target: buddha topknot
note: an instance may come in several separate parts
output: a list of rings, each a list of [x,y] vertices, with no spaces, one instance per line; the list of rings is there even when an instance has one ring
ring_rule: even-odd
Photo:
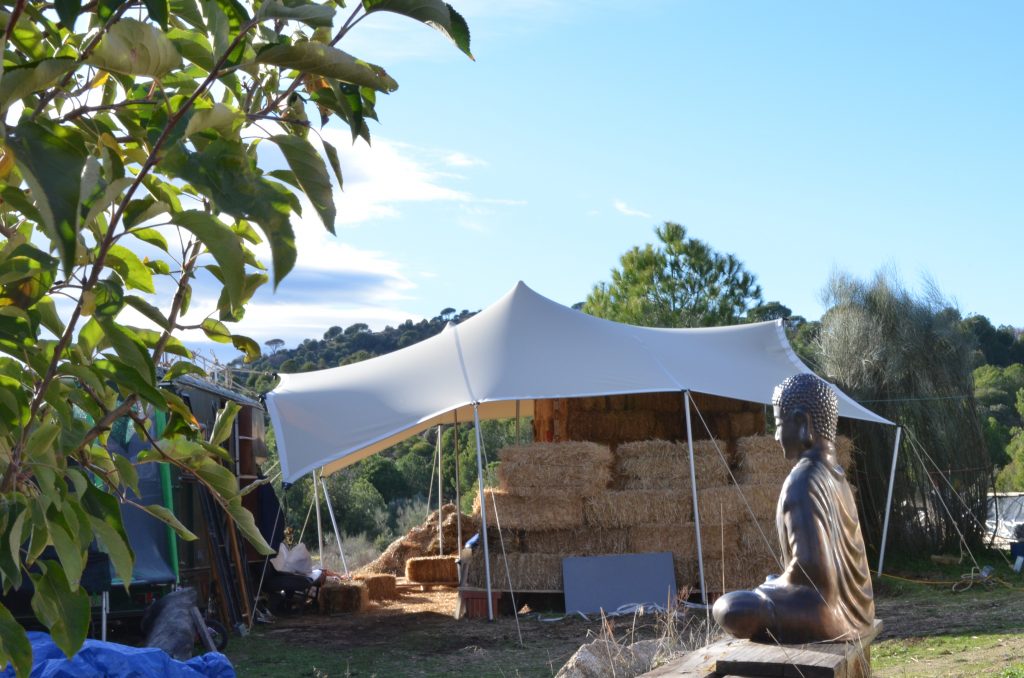
[[[813,427],[818,434],[830,441],[835,441],[838,416],[838,397],[829,384],[813,374],[802,373],[788,378],[777,386],[773,394],[772,403],[780,408],[780,412],[784,416],[798,408],[808,413],[811,417]]]

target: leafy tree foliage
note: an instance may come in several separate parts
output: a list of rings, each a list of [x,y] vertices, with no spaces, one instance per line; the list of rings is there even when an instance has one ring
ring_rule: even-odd
[[[976,359],[978,364],[986,364],[999,367],[1005,367],[1015,363],[1024,363],[1024,340],[1014,328],[1009,326],[994,327],[986,316],[974,315],[963,319],[963,325],[976,337],[979,354]]]
[[[734,255],[718,253],[705,242],[687,236],[685,227],[670,221],[654,229],[660,244],[633,248],[620,257],[620,268],[613,269],[611,282],[596,285],[585,302],[582,310],[593,315],[631,324],[664,327],[694,327],[736,324],[752,306],[760,305],[762,293],[754,278]]]
[[[88,594],[78,585],[87,550],[94,537],[110,555],[119,578],[130,582],[134,559],[120,513],[137,481],[134,467],[103,448],[111,425],[127,416],[141,437],[151,437],[150,414],[158,409],[171,415],[163,435],[139,461],[173,463],[209,488],[247,536],[266,551],[251,516],[243,509],[236,479],[220,461],[234,412],[229,409],[205,440],[187,406],[164,384],[179,375],[201,372],[176,334],[182,329],[201,329],[213,340],[233,344],[251,360],[260,355],[256,341],[230,332],[256,290],[272,279],[275,286],[285,278],[297,259],[291,220],[303,193],[328,231],[335,227],[334,187],[343,179],[336,149],[312,135],[305,102],[323,124],[334,117],[367,141],[379,94],[393,92],[398,84],[383,70],[336,47],[365,15],[383,11],[405,15],[438,29],[469,55],[469,32],[462,18],[441,0],[365,0],[338,17],[339,3],[298,0],[145,0],[30,2],[19,0],[0,10],[0,392],[0,586],[6,592],[31,578],[33,610],[65,654],[73,654],[83,642],[89,618]],[[32,662],[29,641],[8,610],[0,605],[0,666],[12,663],[19,677],[28,675]],[[210,316],[190,308],[196,282],[219,289],[216,307]],[[259,147],[278,149],[286,166],[268,171],[258,163]],[[171,524],[185,538],[195,538],[165,508],[136,506]],[[269,273],[252,248],[266,241],[272,264]],[[160,379],[156,367],[170,355],[181,357]],[[361,496],[372,504],[372,484],[356,481]],[[41,558],[47,546],[54,547],[56,558]]]
[[[837,273],[826,290],[830,308],[822,318],[819,339],[820,373],[876,412],[905,427],[905,442],[893,496],[893,520],[888,545],[904,550],[956,548],[961,533],[977,544],[981,539],[977,528],[986,514],[986,496],[991,476],[991,464],[973,398],[971,366],[975,338],[962,326],[959,315],[934,289],[919,297],[905,290],[892,273],[884,271],[868,282]],[[855,421],[852,426],[859,448],[866,453],[856,461],[862,526],[869,544],[878,546],[888,484],[893,434],[890,428]]]

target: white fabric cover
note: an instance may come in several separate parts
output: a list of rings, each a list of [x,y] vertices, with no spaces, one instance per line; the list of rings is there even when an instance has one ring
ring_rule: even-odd
[[[791,350],[780,321],[725,327],[690,329],[643,328],[600,319],[566,307],[541,296],[521,282],[496,303],[458,326],[450,324],[440,334],[401,350],[363,362],[315,372],[281,375],[280,385],[266,397],[276,434],[283,479],[290,482],[321,466],[328,473],[365,458],[435,424],[472,421],[472,403],[479,403],[481,418],[514,417],[517,400],[523,417],[533,414],[533,399],[687,390],[769,404],[774,387],[790,375],[810,371]],[[892,424],[861,406],[838,390],[841,416]]]

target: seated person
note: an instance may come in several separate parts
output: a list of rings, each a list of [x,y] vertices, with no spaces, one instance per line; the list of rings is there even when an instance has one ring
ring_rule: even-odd
[[[755,590],[728,593],[717,600],[712,611],[717,622],[732,636],[766,642],[797,643],[854,639],[869,631],[875,618],[872,585],[853,494],[834,453],[838,407],[837,396],[828,384],[812,374],[799,374],[784,381],[773,393],[777,437],[787,458],[799,460],[782,486],[776,517],[785,568],[781,575],[769,578]]]

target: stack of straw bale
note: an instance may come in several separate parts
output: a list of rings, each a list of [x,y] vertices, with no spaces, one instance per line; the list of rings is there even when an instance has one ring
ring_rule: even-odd
[[[501,488],[485,490],[489,527],[499,520],[514,591],[562,591],[562,557],[625,553],[672,552],[679,591],[700,585],[687,443],[651,440],[619,444],[613,455],[600,446],[585,447],[578,443],[538,444],[502,452]],[[781,485],[792,467],[772,436],[741,436],[694,442],[694,460],[706,580],[709,593],[751,588],[762,583],[767,575],[781,573],[776,514]],[[726,418],[719,430],[749,431],[751,424],[763,425],[763,416],[736,405],[735,410],[721,411],[714,415]],[[491,538],[492,587],[508,591],[509,583],[497,538]],[[483,587],[486,583],[481,552],[471,557],[467,585]],[[837,443],[839,463],[849,469],[854,452],[850,440],[841,436]],[[570,458],[578,467],[566,471]],[[616,408],[612,414],[634,414]]]

